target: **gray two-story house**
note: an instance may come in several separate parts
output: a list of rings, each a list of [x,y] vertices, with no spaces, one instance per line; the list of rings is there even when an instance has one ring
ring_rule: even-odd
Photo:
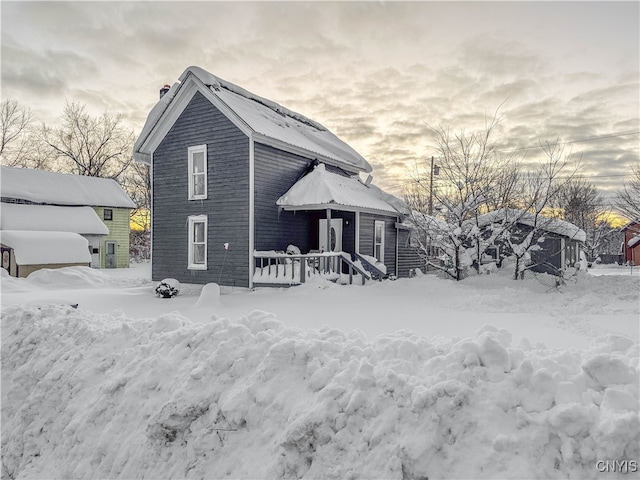
[[[397,223],[401,215],[381,190],[360,179],[358,174],[368,174],[372,167],[362,156],[320,124],[223,80],[197,67],[189,67],[172,87],[161,90],[161,98],[152,110],[134,147],[134,158],[152,166],[152,276],[155,281],[170,277],[186,283],[209,283],[250,288],[258,284],[293,284],[303,282],[306,276],[326,267],[331,256],[335,274],[357,274],[366,266],[373,272],[397,275]]]

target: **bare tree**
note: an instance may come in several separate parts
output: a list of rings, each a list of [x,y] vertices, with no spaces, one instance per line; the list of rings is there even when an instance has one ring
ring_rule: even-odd
[[[121,116],[112,116],[106,113],[98,117],[94,117],[87,113],[84,106],[73,102],[66,105],[58,127],[52,129],[43,124],[42,131],[42,137],[59,159],[66,163],[68,171],[81,175],[112,178],[117,179],[122,175],[132,162],[132,153],[134,138],[133,132],[122,125]]]
[[[405,200],[412,210],[409,221],[414,227],[414,236],[426,254],[434,244],[443,249],[452,260],[452,267],[431,264],[437,268],[441,268],[457,280],[463,279],[467,269],[472,265],[479,271],[479,260],[486,242],[474,220],[482,209],[510,204],[512,195],[518,190],[519,166],[513,157],[506,157],[499,155],[492,137],[500,119],[497,113],[487,122],[483,131],[472,133],[462,132],[455,134],[444,128],[432,129],[436,137],[436,145],[438,174],[437,187],[432,182],[433,166],[424,166],[422,170],[415,168],[409,175],[413,181],[405,192]],[[439,212],[435,217],[431,210],[434,199]]]
[[[125,190],[138,207],[132,211],[131,216],[132,223],[136,225],[141,230],[146,231],[150,230],[151,189],[151,178],[149,165],[134,161],[129,166],[123,177],[123,186]]]
[[[538,237],[539,231],[551,222],[559,194],[573,179],[577,170],[577,164],[572,168],[571,155],[566,155],[557,138],[554,142],[544,142],[541,147],[546,155],[546,160],[535,170],[527,173],[523,176],[524,182],[524,195],[521,200],[521,207],[519,215],[514,216],[502,225],[505,231],[511,231],[515,225],[520,224],[526,217],[527,233],[523,236],[519,235],[515,236],[508,235],[504,236],[515,260],[514,279],[523,278],[524,271],[531,265],[531,253],[541,248],[534,241]]]
[[[29,138],[29,128],[34,119],[30,109],[21,106],[17,101],[8,99],[0,103],[0,157],[2,165],[24,167],[28,164],[30,147],[32,143]]]
[[[625,182],[622,190],[617,194],[614,205],[617,211],[631,221],[640,221],[640,166],[633,169],[631,179],[627,182]]]
[[[581,228],[586,234],[585,250],[588,254],[588,259],[593,260],[597,254],[598,247],[601,243],[602,235],[606,230],[606,220],[603,225],[602,220],[606,218],[607,213],[604,207],[604,198],[592,183],[584,178],[576,177],[563,186],[558,195],[558,205],[562,213],[563,219]]]

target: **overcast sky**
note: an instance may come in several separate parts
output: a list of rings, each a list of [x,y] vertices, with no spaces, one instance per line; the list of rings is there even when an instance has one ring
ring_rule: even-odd
[[[567,143],[565,151],[582,156],[582,172],[601,188],[616,189],[639,160],[640,2],[105,2],[1,2],[2,58],[2,98],[14,99],[33,110],[40,120],[53,123],[69,99],[86,105],[92,113],[122,114],[132,129],[139,133],[163,83],[173,84],[188,66],[194,65],[322,123],[362,154],[373,165],[375,182],[397,194],[405,181],[407,166],[435,154],[430,127],[445,127],[454,132],[479,130],[500,104],[504,116],[495,137],[503,150],[516,150],[530,162],[540,158],[539,143],[557,139]]]

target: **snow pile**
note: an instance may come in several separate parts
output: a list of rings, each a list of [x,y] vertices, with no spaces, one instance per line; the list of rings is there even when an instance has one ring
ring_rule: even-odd
[[[358,330],[348,333],[330,328],[306,331],[286,327],[271,314],[257,310],[234,321],[212,315],[210,322],[197,324],[176,312],[138,321],[121,314],[95,314],[52,305],[38,308],[23,306],[6,307],[2,313],[2,428],[3,474],[15,478],[290,478],[598,478],[597,460],[639,459],[638,379],[639,343],[616,334],[597,338],[588,349],[556,351],[522,342],[513,346],[510,332],[485,325],[470,339],[423,338],[407,332],[383,335],[370,342]]]
[[[101,270],[80,266],[55,269],[41,269],[31,273],[26,279],[2,278],[2,293],[29,291],[35,295],[36,293],[33,289],[43,288],[47,290],[58,289],[74,290],[79,289],[99,289],[107,287],[121,289],[141,286],[151,283],[143,278],[126,277],[122,278],[115,278]]]

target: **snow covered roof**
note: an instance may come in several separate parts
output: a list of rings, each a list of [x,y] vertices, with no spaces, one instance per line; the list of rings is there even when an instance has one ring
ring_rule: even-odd
[[[61,231],[85,234],[105,235],[109,234],[109,229],[100,219],[94,210],[90,207],[35,205],[29,205],[6,203],[2,203],[0,210],[0,230],[18,230]]]
[[[275,141],[278,147],[300,149],[329,162],[370,173],[372,169],[368,162],[352,148],[320,124],[302,115],[285,108],[274,102],[251,93],[244,89],[213,75],[198,67],[191,66],[185,70],[176,84],[165,94],[151,111],[141,133],[134,147],[134,158],[139,161],[150,163],[150,156],[153,150],[150,146],[145,145],[149,137],[169,111],[180,91],[191,77],[196,77],[206,90],[207,98],[214,102],[220,102],[225,108],[220,111],[247,126],[256,141],[267,143]]]
[[[401,225],[410,229],[415,226],[430,231],[437,230],[446,231],[453,230],[445,221],[441,219],[413,209]]]
[[[88,247],[88,240],[78,234],[69,232],[43,231],[0,231],[0,243],[13,249],[17,265],[63,264],[70,263],[91,263],[91,257]]]
[[[479,216],[477,220],[478,226],[483,227],[491,224],[505,221],[510,222],[514,222],[534,227],[534,224],[538,228],[545,231],[563,236],[582,242],[586,242],[586,233],[581,229],[572,223],[562,220],[549,218],[541,215],[536,218],[534,214],[515,209],[499,209]]]
[[[318,209],[336,206],[347,210],[370,210],[398,215],[398,211],[378,195],[378,191],[373,190],[366,186],[356,177],[347,177],[327,171],[324,164],[319,164],[309,173],[296,182],[288,191],[277,200],[276,204],[286,210],[307,209]]]
[[[92,206],[133,208],[137,207],[115,180],[111,179],[58,173],[40,170],[17,168],[2,166],[0,171],[1,197],[19,199],[42,204]]]

